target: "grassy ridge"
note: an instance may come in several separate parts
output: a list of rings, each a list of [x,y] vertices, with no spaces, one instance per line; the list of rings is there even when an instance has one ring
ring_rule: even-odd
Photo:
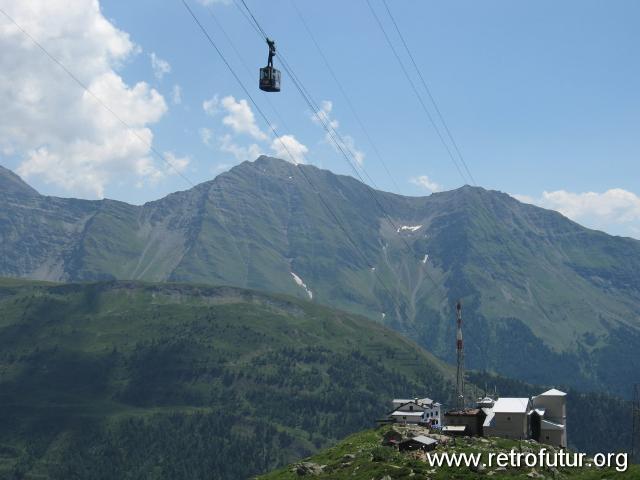
[[[334,446],[304,460],[324,469],[311,477],[320,480],[324,479],[331,480],[409,479],[428,478],[434,480],[492,478],[488,475],[503,479],[554,478],[565,478],[579,480],[600,480],[604,478],[637,479],[640,475],[640,466],[633,465],[624,473],[616,471],[615,467],[606,469],[590,468],[562,468],[554,469],[522,467],[509,467],[501,470],[487,467],[481,474],[466,466],[452,467],[445,466],[433,467],[427,463],[425,457],[411,453],[398,452],[394,447],[382,446],[383,435],[391,427],[381,427],[374,430],[368,430],[351,435]],[[483,439],[473,438],[467,439],[457,439],[456,444],[439,445],[435,454],[447,453],[482,453],[482,461],[488,465],[488,452],[503,452],[508,454],[511,450],[536,453],[543,445],[497,438]],[[293,464],[261,477],[258,480],[292,480],[300,478]]]

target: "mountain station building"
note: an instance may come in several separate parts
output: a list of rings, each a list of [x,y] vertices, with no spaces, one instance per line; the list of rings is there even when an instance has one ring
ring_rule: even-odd
[[[441,404],[426,397],[425,398],[403,399],[392,399],[393,410],[387,414],[389,420],[395,423],[408,424],[414,424],[425,425],[433,427],[440,428],[442,423],[441,414]]]
[[[551,389],[533,398],[523,397],[501,397],[496,400],[486,397],[478,400],[476,407],[449,411],[444,414],[444,422],[443,433],[461,434],[461,427],[464,427],[464,435],[469,436],[501,437],[511,439],[533,439],[539,442],[563,448],[567,447],[566,419],[566,393],[555,389]]]

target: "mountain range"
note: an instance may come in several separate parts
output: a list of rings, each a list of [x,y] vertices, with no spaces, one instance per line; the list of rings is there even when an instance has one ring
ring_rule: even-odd
[[[454,358],[455,301],[463,300],[466,356],[468,367],[488,370],[532,383],[568,385],[586,390],[607,390],[628,397],[631,383],[640,381],[640,241],[608,235],[582,227],[556,212],[521,203],[505,193],[469,186],[424,197],[409,197],[378,191],[352,178],[307,165],[296,166],[276,158],[264,157],[243,163],[203,184],[139,206],[111,200],[94,201],[48,197],[40,194],[7,169],[0,170],[0,276],[55,281],[138,280],[161,282],[195,282],[283,293],[353,312],[386,324],[448,362]]]

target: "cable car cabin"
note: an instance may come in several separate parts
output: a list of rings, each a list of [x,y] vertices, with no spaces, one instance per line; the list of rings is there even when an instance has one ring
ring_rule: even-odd
[[[269,92],[280,92],[280,86],[281,76],[280,71],[272,67],[268,66],[260,69],[260,73],[259,88],[264,91]]]
[[[265,39],[269,49],[267,65],[266,67],[260,69],[259,89],[268,92],[280,92],[280,82],[281,78],[280,71],[273,67],[273,60],[276,53],[276,46],[274,40],[267,38]]]
[[[268,67],[260,68],[260,77],[259,88],[264,91],[269,92],[280,92],[280,86],[281,76],[280,71],[272,67],[266,66]]]

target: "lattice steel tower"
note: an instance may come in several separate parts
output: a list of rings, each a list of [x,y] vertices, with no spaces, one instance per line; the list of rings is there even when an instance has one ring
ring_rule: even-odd
[[[457,350],[457,372],[456,395],[457,409],[460,410],[464,409],[465,404],[464,393],[465,384],[464,376],[465,378],[464,369],[464,351],[463,346],[462,323],[462,306],[459,300],[456,306],[457,320],[456,348]]]
[[[633,390],[632,420],[632,435],[631,458],[632,463],[640,463],[640,384],[635,384]]]

